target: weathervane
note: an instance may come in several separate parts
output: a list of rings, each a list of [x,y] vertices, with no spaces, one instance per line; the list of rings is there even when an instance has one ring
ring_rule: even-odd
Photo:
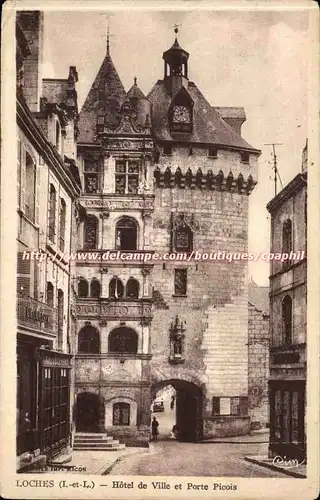
[[[179,31],[179,27],[183,25],[180,24],[175,24],[173,25],[175,34],[177,34]]]

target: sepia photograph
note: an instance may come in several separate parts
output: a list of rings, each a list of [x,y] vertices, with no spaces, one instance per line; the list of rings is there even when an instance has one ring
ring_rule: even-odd
[[[2,185],[2,210],[10,220],[14,267],[12,304],[16,311],[11,364],[14,393],[10,412],[15,431],[13,498],[45,493],[30,487],[54,487],[58,499],[77,490],[81,498],[139,498],[164,492],[178,498],[207,498],[240,495],[237,478],[265,479],[265,495],[271,478],[297,491],[309,478],[309,406],[316,415],[319,395],[309,401],[308,378],[318,385],[318,368],[308,364],[310,330],[307,304],[310,234],[319,231],[318,205],[318,198],[309,194],[309,174],[316,187],[315,169],[319,169],[317,125],[310,127],[310,67],[311,35],[317,13],[313,2],[301,3],[300,8],[272,9],[269,1],[261,9],[173,7],[135,8],[99,5],[94,8],[58,3],[47,7],[19,1],[9,12],[15,38],[8,43],[15,61],[11,90],[15,104],[10,168],[5,164],[2,174],[11,176],[10,208]],[[319,326],[316,322],[311,350],[316,354]],[[314,288],[313,299],[318,310],[319,289]]]

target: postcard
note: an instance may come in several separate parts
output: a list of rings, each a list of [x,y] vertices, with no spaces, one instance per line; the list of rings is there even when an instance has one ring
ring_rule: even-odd
[[[4,498],[111,499],[317,498],[319,475],[319,175],[319,16],[316,2],[89,2],[25,1],[5,3],[3,10],[2,77],[1,295],[2,321],[1,493]]]

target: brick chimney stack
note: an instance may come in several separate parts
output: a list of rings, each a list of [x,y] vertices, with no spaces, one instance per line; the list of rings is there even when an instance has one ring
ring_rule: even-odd
[[[42,90],[42,74],[43,52],[43,12],[37,11],[19,11],[17,14],[17,20],[25,36],[31,53],[23,60],[23,94],[30,110],[33,112],[39,111],[40,102],[40,98]]]

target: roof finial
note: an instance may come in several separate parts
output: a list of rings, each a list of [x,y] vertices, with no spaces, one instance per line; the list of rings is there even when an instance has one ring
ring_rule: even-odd
[[[137,85],[137,77],[134,77],[134,85]]]
[[[107,45],[106,49],[107,55],[110,55],[110,33],[109,18],[108,20],[107,37]]]
[[[180,28],[181,24],[175,24],[173,25],[174,29],[174,33],[177,35],[179,31],[179,26]]]

